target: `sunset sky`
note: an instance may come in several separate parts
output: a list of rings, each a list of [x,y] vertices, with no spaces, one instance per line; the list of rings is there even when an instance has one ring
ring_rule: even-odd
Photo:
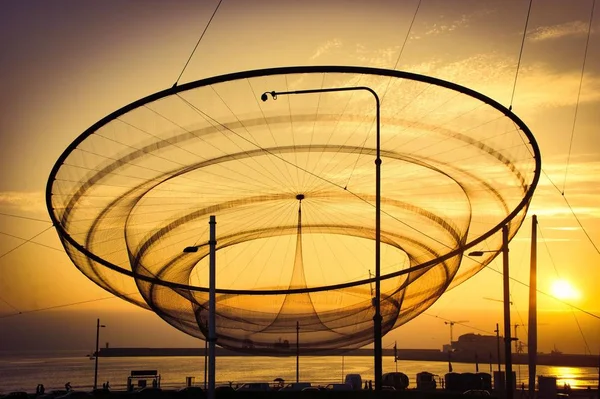
[[[416,14],[418,1],[260,1],[224,0],[179,82],[182,83],[231,72],[280,66],[309,65],[357,65],[402,70],[441,78],[478,91],[509,107],[530,127],[541,149],[543,172],[528,215],[538,215],[538,280],[539,296],[539,350],[597,354],[600,349],[600,200],[600,22],[598,10],[592,23],[582,84],[580,88],[592,0],[538,0],[533,2],[513,99],[511,100],[529,1],[521,0],[422,0]],[[97,316],[107,325],[102,338],[113,346],[190,346],[203,344],[174,329],[156,316],[109,295],[79,272],[65,253],[50,222],[44,196],[48,175],[57,158],[78,135],[104,116],[140,98],[174,85],[218,1],[132,1],[128,2],[4,1],[0,18],[0,89],[0,164],[0,350],[55,349],[92,349]],[[384,337],[384,348],[392,347],[397,340],[399,348],[439,348],[450,340],[450,330],[443,322],[455,321],[454,338],[463,333],[493,334],[496,322],[502,326],[502,299],[501,259],[497,259],[486,269],[449,292],[421,316]],[[518,336],[526,341],[530,226],[530,216],[510,245],[512,322],[519,324]]]

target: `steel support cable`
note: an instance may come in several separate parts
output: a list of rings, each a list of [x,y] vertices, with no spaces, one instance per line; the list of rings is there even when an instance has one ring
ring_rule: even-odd
[[[284,211],[287,209],[280,209],[283,208],[289,208],[288,204],[280,204],[279,207],[280,207],[279,212],[275,212],[275,209],[271,208],[269,219],[261,218],[260,223],[256,222],[250,223],[248,227],[252,226],[252,228],[265,228],[273,224],[280,226],[284,223],[274,223],[278,220],[283,221],[287,212]],[[246,263],[243,269],[237,272],[237,276],[232,282],[232,284],[238,281],[238,280],[247,269],[252,266],[251,262],[246,262]],[[255,284],[257,283],[260,277],[265,270],[269,263],[267,259],[267,261],[263,262],[262,266],[260,270],[257,274]],[[267,240],[261,240],[263,241],[260,245],[259,251],[263,249],[267,244]],[[249,251],[249,249],[245,247],[244,251]],[[244,253],[240,252],[239,256],[242,256]],[[249,211],[250,215],[253,211]]]
[[[47,220],[36,218],[23,216],[5,213],[4,212],[0,212],[0,216],[4,216],[16,218],[20,218],[21,219],[35,221],[47,223],[53,223],[49,220]]]
[[[316,122],[317,122],[321,105],[321,101],[323,93],[318,93],[317,104],[315,108],[315,113],[313,119],[312,127],[310,136],[309,145],[309,155],[311,152],[311,147],[313,142],[315,131]],[[303,181],[301,185],[302,187],[306,187],[308,190],[308,187],[312,186],[312,181],[306,183],[306,176],[307,175],[303,176]],[[325,74],[321,74],[321,83],[318,89],[323,89],[325,78]],[[313,173],[318,174],[315,169],[317,167],[313,167]],[[308,157],[307,160],[308,163]]]
[[[52,225],[46,228],[39,233],[36,234],[30,238],[25,240],[21,243],[4,253],[0,255],[0,259],[11,253],[24,245],[28,243],[33,242],[32,240],[33,240],[42,234],[51,229],[55,226],[52,223]]]
[[[542,172],[546,177],[549,181],[556,189],[561,195],[567,205],[573,216],[584,233],[588,240],[594,248],[596,252],[600,255],[600,248],[596,245],[587,231],[582,224],[578,216],[574,211],[566,197],[555,183],[550,178],[546,172],[542,168]]]
[[[88,300],[58,305],[50,306],[48,307],[29,310],[20,311],[19,313],[0,316],[0,319],[2,319],[15,316],[20,315],[39,312],[61,308],[96,302],[111,299],[116,299],[122,297],[114,295],[112,296],[99,298]],[[127,297],[130,296],[139,295],[139,292],[132,292],[134,293],[120,294]]]
[[[219,1],[215,9],[208,22],[198,40],[191,53],[182,70],[173,86],[177,86],[178,83],[180,79],[192,58],[197,48],[205,34],[212,21],[218,10],[223,0],[219,0]]]
[[[575,129],[577,118],[581,92],[588,51],[592,25],[595,6],[595,0],[592,0],[592,5],[588,27],[587,37],[585,47],[583,60],[581,70],[580,79],[577,97],[572,126],[567,159],[565,167],[565,174],[563,184],[562,194],[564,195],[565,190],[568,171],[570,160]]]
[[[10,315],[9,316],[10,316],[18,314],[22,314],[22,312],[17,308],[13,305],[7,301],[7,300],[0,296],[0,301],[1,301],[7,305],[11,308],[18,312],[18,313]],[[0,318],[2,318],[7,317],[7,316],[0,316]]]
[[[201,116],[215,128],[219,127],[228,131],[232,133],[237,137],[257,148],[263,149],[258,144],[249,139],[244,137],[240,134],[225,124],[218,121],[209,115],[204,112],[189,101],[181,96],[178,92],[176,96],[180,99],[186,104],[193,110]],[[229,140],[230,142],[240,149],[241,153],[248,155],[248,151],[240,147],[240,146],[230,139]],[[268,177],[268,176],[260,172],[254,168],[250,168],[255,172],[263,176]],[[262,164],[255,159],[255,163],[259,165],[263,170],[264,168]],[[246,176],[249,181],[256,180],[250,176]],[[268,154],[273,155],[267,151],[263,151]],[[280,156],[276,158],[282,159]],[[272,178],[271,181],[276,182]]]
[[[259,102],[259,98],[261,93],[257,93],[252,85],[250,79],[245,79],[249,86],[253,94],[253,98],[255,98],[255,101],[260,112],[263,120],[275,145],[276,147],[280,146],[277,139],[265,114]],[[291,173],[288,168],[283,168],[284,172],[285,170],[291,182],[292,177]],[[280,173],[282,171],[274,163],[274,165]]]
[[[288,108],[288,113],[289,123],[291,131],[291,137],[293,146],[296,147],[295,137],[294,126],[292,115],[291,104],[291,97],[287,96],[286,97]],[[294,161],[293,166],[295,166],[296,176],[296,180],[299,181],[299,170],[305,170],[300,167],[298,161],[297,155],[294,151]],[[290,91],[289,87],[288,78],[287,74],[284,75],[286,91]]]
[[[414,23],[421,4],[421,0],[419,0],[412,19],[406,34],[405,38],[401,47],[400,51],[393,69],[396,69],[398,65],[408,40]],[[387,88],[386,87],[386,91],[382,97],[382,101],[383,101],[383,97],[385,97],[385,93],[387,92]],[[389,88],[389,84],[388,82],[388,86]]]
[[[26,239],[9,233],[1,232],[0,233],[0,234],[14,238],[27,242],[41,246],[50,249],[64,253],[64,249],[57,248],[47,245],[43,244],[33,241],[30,240],[32,239]]]
[[[530,0],[529,3],[527,15],[523,33],[522,40],[520,48],[519,56],[516,70],[511,97],[509,108],[510,111],[512,108],[518,78],[523,50],[526,36],[529,19],[532,6],[532,0]]]
[[[251,142],[257,143],[257,141],[242,120],[241,121],[238,117],[219,93],[215,90],[213,85],[209,86],[215,94],[235,119],[243,128],[246,133],[251,138]],[[283,183],[274,173],[274,172],[265,166],[264,163],[255,160],[256,164],[263,169],[271,176],[270,180],[279,185]],[[279,170],[271,157],[267,157],[273,167],[278,171]],[[237,146],[242,152],[244,150],[238,146]],[[262,175],[266,177],[266,175]]]

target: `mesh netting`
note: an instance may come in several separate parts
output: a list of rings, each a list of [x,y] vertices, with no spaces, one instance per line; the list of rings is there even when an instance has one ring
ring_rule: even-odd
[[[510,238],[518,231],[539,176],[539,152],[532,134],[516,116],[490,99],[462,87],[423,76],[393,71],[353,67],[293,67],[239,73],[202,80],[160,92],[115,112],[83,133],[61,156],[51,174],[47,193],[48,207],[69,257],[86,276],[111,293],[153,311],[182,331],[201,338],[207,336],[209,215],[217,216],[217,285],[216,328],[218,345],[234,349],[283,351],[296,346],[297,325],[303,354],[357,348],[373,341],[374,296],[376,108],[374,96],[364,90],[280,96],[261,102],[263,92],[368,86],[381,97],[381,310],[384,334],[422,313],[447,290],[474,275],[494,258],[494,252],[474,260],[464,255],[470,249],[498,250],[502,247],[501,226],[508,222]],[[191,244],[199,247],[197,253],[182,253]]]

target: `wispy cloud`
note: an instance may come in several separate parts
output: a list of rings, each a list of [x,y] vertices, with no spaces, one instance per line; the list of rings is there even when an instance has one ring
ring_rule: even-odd
[[[587,35],[588,29],[588,24],[581,21],[573,21],[560,24],[547,26],[542,26],[528,32],[527,35],[527,39],[532,42],[539,42],[549,40],[554,40],[571,36],[580,36]]]
[[[469,19],[468,16],[463,14],[460,18],[451,21],[435,23],[432,25],[428,26],[426,31],[425,31],[424,35],[429,36],[442,34],[446,33],[451,32],[461,27],[468,26]]]
[[[458,61],[449,63],[442,60],[436,60],[409,66],[408,70],[419,73],[437,77],[460,84],[473,89],[478,90],[504,104],[509,100],[515,74],[516,61],[494,53],[480,54]],[[581,76],[579,71],[557,71],[551,64],[537,63],[526,67],[521,66],[518,83],[516,89],[515,101],[516,105],[525,104],[528,108],[537,110],[541,112],[550,107],[565,106],[573,106],[576,102]],[[579,99],[580,103],[588,103],[600,100],[600,76],[588,73],[585,78],[585,86]]]
[[[342,45],[342,41],[336,38],[333,39],[328,41],[323,44],[316,49],[314,53],[309,59],[314,60],[331,51],[332,49],[341,47]]]
[[[467,28],[473,20],[480,18],[493,12],[492,10],[480,10],[475,12],[461,15],[457,18],[448,21],[444,15],[439,16],[440,21],[433,24],[426,25],[426,31],[424,32],[424,36],[434,36],[451,32],[463,28]],[[410,37],[417,39],[421,37]]]
[[[7,209],[33,213],[38,214],[46,214],[46,209],[44,193],[42,192],[28,192],[7,191],[3,192],[0,192],[0,209],[6,210]]]

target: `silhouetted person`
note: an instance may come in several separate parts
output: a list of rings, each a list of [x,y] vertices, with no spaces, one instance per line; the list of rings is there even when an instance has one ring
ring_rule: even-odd
[[[368,390],[368,383],[369,382],[365,381],[364,390]]]
[[[109,381],[106,381],[106,385],[105,389],[108,390],[110,389]]]
[[[70,382],[67,382],[65,385],[65,390],[67,391],[71,391],[72,388]]]
[[[369,380],[368,383],[368,389],[371,390],[372,390],[372,380]]]
[[[157,381],[155,378],[152,383],[152,387],[155,388],[157,388]]]

